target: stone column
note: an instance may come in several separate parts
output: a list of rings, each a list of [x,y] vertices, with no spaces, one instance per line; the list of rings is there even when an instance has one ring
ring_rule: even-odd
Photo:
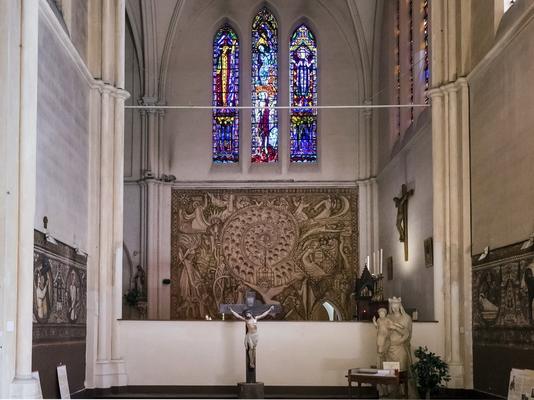
[[[1,3],[0,12],[0,83],[3,92],[7,94],[6,101],[0,103],[0,121],[2,132],[0,142],[0,160],[4,176],[0,181],[2,196],[0,212],[1,244],[0,257],[0,291],[2,304],[0,314],[2,336],[0,336],[0,397],[19,398],[38,398],[38,382],[32,378],[33,268],[34,224],[36,185],[37,84],[38,80],[38,34],[39,0],[21,0]]]
[[[466,327],[470,333],[471,313],[470,275],[471,271],[470,243],[469,138],[468,113],[468,89],[466,79],[460,78],[454,82],[443,85],[430,91],[432,102],[433,146],[434,214],[435,316],[443,325],[445,359],[449,364],[452,379],[449,385],[453,387],[468,387],[472,385],[472,369],[465,369],[466,362],[470,365],[472,356],[471,339],[465,336]]]
[[[98,240],[99,244],[98,281],[98,310],[96,346],[97,350],[94,368],[94,386],[100,388],[127,385],[127,378],[125,364],[120,355],[118,319],[122,316],[122,269],[123,223],[124,147],[124,101],[130,96],[122,88],[124,84],[124,68],[125,4],[124,0],[102,0],[102,68],[100,130],[99,148],[94,150],[100,155],[99,160],[100,180],[98,187],[100,204],[96,213],[99,221]]]
[[[147,192],[147,279],[147,283],[148,319],[159,319],[159,307],[158,295],[160,283],[158,279],[158,268],[159,264],[158,257],[159,248],[158,244],[159,232],[159,220],[158,216],[159,196],[159,182],[153,179],[146,180]]]
[[[159,305],[159,299],[161,284],[159,277],[159,242],[160,227],[159,210],[161,181],[159,180],[162,170],[160,155],[161,151],[160,147],[161,143],[160,139],[161,129],[165,113],[162,109],[151,108],[146,111],[146,132],[142,133],[146,136],[145,146],[142,151],[146,156],[147,166],[144,175],[142,214],[143,218],[141,235],[145,252],[143,257],[146,261],[147,287],[147,300],[148,306],[147,315],[149,319],[158,319],[162,318]],[[143,97],[143,105],[157,106],[157,100],[153,97]]]
[[[469,47],[470,39],[468,34],[471,24],[469,7],[459,0],[431,3],[431,41],[432,55],[431,76],[433,89],[429,92],[432,102],[433,155],[434,239],[435,316],[443,326],[444,347],[443,352],[446,360],[449,364],[452,379],[448,386],[455,387],[472,387],[471,307],[470,202],[469,130],[469,98],[467,81],[458,75],[468,73],[466,65],[470,54]]]
[[[368,255],[372,258],[372,253],[379,249],[378,238],[378,186],[375,177],[376,172],[375,139],[373,135],[372,117],[373,113],[373,109],[366,109],[361,112],[361,125],[359,160],[359,170],[358,175],[360,178],[358,182],[359,194],[359,217],[360,239],[360,274],[366,259]],[[365,101],[365,105],[371,105],[371,101]]]

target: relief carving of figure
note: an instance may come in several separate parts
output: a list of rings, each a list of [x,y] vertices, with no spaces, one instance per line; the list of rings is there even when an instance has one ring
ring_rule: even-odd
[[[52,285],[51,283],[52,279],[50,262],[47,257],[43,257],[41,262],[34,274],[35,305],[35,312],[38,322],[47,322],[52,311]]]
[[[524,284],[527,288],[528,300],[527,307],[529,322],[530,324],[534,324],[533,314],[534,302],[534,279],[533,264],[525,269],[524,274]]]
[[[80,296],[80,282],[75,270],[71,270],[69,274],[68,281],[68,290],[67,294],[68,308],[68,319],[72,322],[76,322],[79,316]]]
[[[36,289],[37,314],[40,319],[45,319],[48,317],[49,313],[50,304],[48,295],[48,291],[49,283],[43,274],[38,274],[38,281]]]

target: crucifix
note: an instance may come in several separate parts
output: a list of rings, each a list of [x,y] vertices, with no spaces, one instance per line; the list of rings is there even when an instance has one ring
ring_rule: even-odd
[[[256,298],[256,292],[252,291],[247,291],[246,295],[245,304],[220,304],[219,309],[220,313],[226,314],[231,313],[237,318],[244,321],[246,329],[245,336],[246,362],[246,383],[256,383],[256,361],[255,350],[258,342],[257,321],[269,315],[275,315],[281,312],[281,305],[261,304]]]
[[[404,251],[405,261],[408,261],[408,204],[409,196],[411,196],[415,193],[413,189],[407,190],[406,184],[402,184],[400,197],[394,197],[393,201],[397,210],[396,226],[399,233],[399,241],[404,243]]]

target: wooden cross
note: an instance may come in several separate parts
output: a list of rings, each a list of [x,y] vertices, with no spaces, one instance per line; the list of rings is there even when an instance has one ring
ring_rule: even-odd
[[[399,233],[399,241],[404,243],[404,249],[405,261],[408,261],[408,204],[409,196],[411,196],[415,193],[413,189],[407,190],[406,184],[402,184],[400,197],[394,197],[393,200],[397,209],[397,213],[396,226]]]
[[[263,304],[256,299],[256,292],[247,290],[245,302],[244,304],[219,304],[219,310],[221,314],[232,314],[231,310],[243,316],[243,318],[245,313],[249,313],[255,317],[265,313],[272,308],[270,315],[275,315],[281,312],[281,306],[279,305]],[[245,349],[246,355],[246,383],[256,383],[256,362],[254,362],[254,367],[251,367],[251,361],[248,349]]]

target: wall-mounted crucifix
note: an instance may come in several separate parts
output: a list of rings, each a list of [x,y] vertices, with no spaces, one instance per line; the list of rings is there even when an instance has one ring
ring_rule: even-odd
[[[405,261],[408,261],[408,203],[409,197],[413,195],[414,191],[413,189],[407,190],[406,184],[402,184],[400,196],[393,199],[397,212],[396,226],[399,233],[399,241],[404,243],[404,251]]]

